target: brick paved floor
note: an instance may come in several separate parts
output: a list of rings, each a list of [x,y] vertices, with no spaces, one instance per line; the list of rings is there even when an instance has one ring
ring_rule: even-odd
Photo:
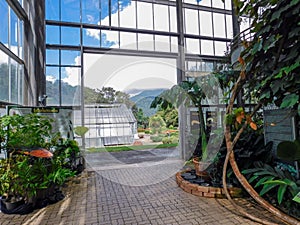
[[[142,180],[150,177],[146,169],[139,171],[139,169],[134,167],[125,167],[121,169],[111,167],[106,170],[102,168],[97,171],[87,170],[77,177],[68,182],[64,192],[66,195],[65,199],[55,204],[51,205],[27,215],[7,215],[0,212],[0,224],[19,225],[77,225],[81,224],[94,225],[166,225],[221,225],[230,225],[235,224],[250,225],[259,224],[235,214],[234,210],[226,199],[217,199],[198,197],[192,195],[185,192],[178,187],[173,176],[161,182],[149,184],[147,180]],[[246,206],[249,212],[262,216],[266,218],[272,218],[269,214],[261,210],[258,206],[254,207],[250,202],[243,199],[237,199],[238,204]],[[138,185],[132,186],[124,184],[124,180],[140,179],[142,183],[135,183]]]

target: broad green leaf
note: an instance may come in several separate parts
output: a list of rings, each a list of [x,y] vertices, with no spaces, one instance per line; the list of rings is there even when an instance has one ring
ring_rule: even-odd
[[[277,197],[278,203],[281,204],[283,199],[283,197],[286,191],[287,187],[287,185],[280,185],[278,190]]]
[[[300,97],[296,94],[290,94],[284,97],[282,102],[280,106],[280,108],[285,108],[294,106],[297,102],[299,98]]]
[[[278,185],[279,184],[265,184],[263,188],[260,192],[261,197],[263,195]]]
[[[247,181],[250,183],[251,183],[259,177],[260,176],[253,175],[255,176],[253,176]]]
[[[262,184],[266,185],[264,184],[268,184],[283,185],[288,185],[286,184],[288,183],[283,180],[268,180],[270,181],[266,181]]]
[[[256,183],[255,188],[263,184],[265,184],[266,181],[270,181],[274,179],[274,176],[267,176],[262,178]]]

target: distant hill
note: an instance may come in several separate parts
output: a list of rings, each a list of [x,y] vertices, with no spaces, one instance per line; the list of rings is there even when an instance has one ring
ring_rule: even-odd
[[[167,89],[149,89],[145,90],[139,89],[132,89],[125,92],[133,97],[130,98],[130,100],[136,103],[137,107],[142,109],[144,113],[145,116],[151,116],[155,114],[156,113],[156,109],[151,109],[150,106],[155,97],[162,93],[162,92]]]

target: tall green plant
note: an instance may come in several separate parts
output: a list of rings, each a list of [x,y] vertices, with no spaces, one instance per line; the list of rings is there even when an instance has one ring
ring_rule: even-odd
[[[16,114],[12,115],[6,115],[0,118],[0,134],[1,146],[9,151],[18,150],[35,147],[42,147],[49,148],[56,140],[54,139],[58,137],[58,134],[52,133],[52,120],[48,117],[35,114],[31,114],[21,115]]]
[[[212,75],[198,77],[193,80],[184,81],[163,92],[152,101],[151,106],[153,109],[159,106],[163,109],[167,110],[166,109],[174,107],[178,108],[183,105],[189,107],[197,107],[198,111],[199,127],[198,143],[194,154],[200,156],[204,161],[207,157],[207,137],[203,109],[203,103],[205,100],[212,99],[218,96],[218,90],[214,87],[219,87],[218,80]]]

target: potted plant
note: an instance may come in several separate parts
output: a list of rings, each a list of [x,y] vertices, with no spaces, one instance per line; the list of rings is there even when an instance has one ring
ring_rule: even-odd
[[[199,129],[197,134],[191,134],[190,143],[195,148],[193,153],[192,160],[195,164],[196,171],[198,175],[200,175],[200,171],[204,171],[209,165],[211,160],[213,160],[214,156],[208,153],[208,141],[210,134],[206,127],[203,110],[202,102],[208,98],[211,99],[218,94],[213,87],[219,87],[216,84],[217,80],[213,75],[209,74],[210,75],[198,77],[193,80],[189,81],[183,81],[179,84],[175,85],[170,89],[163,92],[152,101],[151,106],[152,108],[156,108],[158,105],[164,109],[175,106],[178,107],[183,104],[188,107],[196,107],[198,112],[198,119]]]
[[[22,200],[23,203],[35,205],[40,198],[47,198],[54,193],[54,189],[66,181],[66,178],[75,174],[71,168],[64,167],[66,163],[70,159],[72,154],[76,157],[75,153],[79,152],[79,148],[74,141],[69,141],[67,146],[62,150],[63,154],[55,158],[52,152],[59,144],[60,137],[59,133],[52,133],[51,119],[44,116],[40,116],[36,114],[20,115],[15,114],[4,116],[0,118],[0,134],[1,148],[7,152],[7,158],[0,161],[0,193],[3,197],[3,203],[12,203],[17,200]],[[8,206],[6,210],[13,209]]]
[[[19,175],[18,165],[17,165],[16,161],[22,160],[22,158],[18,156],[19,157],[13,157],[6,159],[2,159],[0,162],[0,188],[1,200],[2,202],[8,210],[12,210],[17,207],[24,203],[25,193],[26,192],[24,186],[21,184],[22,180]]]

